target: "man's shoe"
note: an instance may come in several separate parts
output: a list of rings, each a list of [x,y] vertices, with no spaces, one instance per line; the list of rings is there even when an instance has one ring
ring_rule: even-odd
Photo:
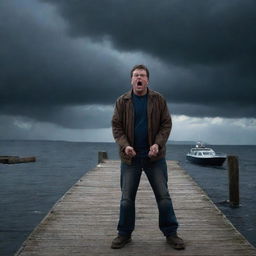
[[[112,249],[120,249],[126,245],[127,243],[131,242],[132,238],[131,240],[131,236],[122,236],[118,235],[117,237],[113,239],[111,246]]]
[[[185,245],[183,239],[177,236],[177,234],[172,235],[167,237],[166,238],[167,243],[171,245],[174,249],[181,250],[185,249]]]

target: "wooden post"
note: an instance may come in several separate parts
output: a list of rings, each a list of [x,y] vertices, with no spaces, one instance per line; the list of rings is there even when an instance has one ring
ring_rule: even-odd
[[[109,158],[108,157],[107,152],[103,151],[104,152],[98,152],[98,164],[101,163],[105,162],[103,161]]]
[[[239,168],[238,157],[236,156],[228,156],[228,160],[229,178],[229,203],[231,207],[239,207]]]

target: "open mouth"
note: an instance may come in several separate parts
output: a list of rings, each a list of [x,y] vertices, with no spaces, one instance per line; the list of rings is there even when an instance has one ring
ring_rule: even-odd
[[[140,80],[137,84],[138,86],[142,86],[142,82]]]

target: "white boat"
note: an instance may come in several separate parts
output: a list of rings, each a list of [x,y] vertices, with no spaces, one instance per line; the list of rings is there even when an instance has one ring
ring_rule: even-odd
[[[198,143],[195,148],[191,148],[190,152],[186,154],[186,157],[190,162],[201,165],[205,165],[220,166],[225,162],[227,155],[222,153],[216,153],[212,148],[208,148],[204,146],[200,143]]]

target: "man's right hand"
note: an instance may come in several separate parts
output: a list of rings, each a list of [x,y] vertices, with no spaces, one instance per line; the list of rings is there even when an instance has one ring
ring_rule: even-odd
[[[136,153],[133,147],[129,146],[128,145],[125,149],[125,152],[128,156],[133,157],[137,154]]]

